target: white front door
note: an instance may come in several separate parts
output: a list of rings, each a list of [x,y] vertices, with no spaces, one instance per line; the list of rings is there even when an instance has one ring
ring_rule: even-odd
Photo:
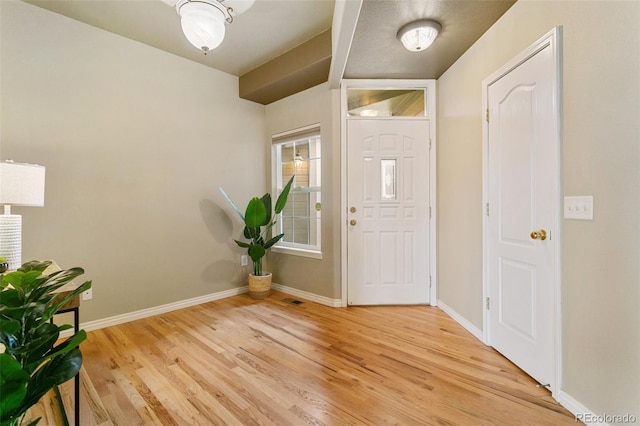
[[[347,266],[348,287],[347,296],[349,305],[418,304],[429,304],[429,120],[415,120],[355,119],[347,121],[347,201],[348,205]]]
[[[554,376],[556,287],[556,269],[558,207],[559,163],[558,113],[556,99],[556,70],[554,46],[550,41],[527,55],[515,66],[487,85],[488,129],[488,238],[487,275],[489,290],[489,343],[495,348],[543,385],[553,385]]]

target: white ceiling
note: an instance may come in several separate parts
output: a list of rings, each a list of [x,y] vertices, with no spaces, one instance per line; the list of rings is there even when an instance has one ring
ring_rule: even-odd
[[[330,28],[332,23],[335,0],[257,0],[249,10],[234,17],[233,23],[227,25],[225,38],[222,44],[206,56],[187,41],[180,28],[180,18],[175,9],[169,6],[162,0],[24,0],[24,1],[119,35],[123,36],[234,75],[239,76],[261,65]]]
[[[220,46],[205,56],[188,42],[181,31],[180,18],[175,9],[166,4],[176,0],[22,0],[80,21],[237,76],[242,75],[275,58],[330,28],[332,24],[335,0],[257,0],[249,10],[235,17],[233,23],[227,25],[225,38]],[[513,4],[516,0],[363,0],[344,72],[344,78],[438,78],[456,60]],[[430,18],[441,22],[443,30],[430,49],[416,53],[406,51],[396,38],[397,29],[411,20]],[[227,4],[247,0],[226,0]],[[351,3],[361,0],[344,0]]]

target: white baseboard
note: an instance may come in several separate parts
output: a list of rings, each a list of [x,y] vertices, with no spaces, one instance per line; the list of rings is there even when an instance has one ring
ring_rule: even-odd
[[[587,408],[572,397],[561,390],[559,390],[557,401],[575,416],[576,420],[591,426],[610,426],[608,422],[615,423],[636,423],[639,419],[632,415],[627,414],[625,419],[625,415],[610,415],[608,414],[598,415],[594,413]]]
[[[98,320],[80,323],[80,328],[86,331],[91,331],[132,321],[177,310],[237,295],[248,292],[248,285],[219,292],[162,305],[154,307],[114,316]]]
[[[248,292],[248,286],[244,286],[236,288],[167,304],[110,317],[98,320],[80,323],[80,328],[86,331],[90,331],[108,327],[169,312],[237,295]],[[272,287],[276,290],[299,297],[324,305],[332,307],[341,307],[341,299],[333,299],[282,285],[276,283],[272,283]],[[67,330],[61,333],[61,337],[66,337],[72,334],[72,330]]]
[[[448,315],[457,322],[479,340],[484,343],[483,332],[455,311],[439,299],[437,307],[444,311]]]
[[[341,299],[332,299],[324,296],[320,296],[315,294],[279,284],[275,283],[272,283],[272,288],[279,291],[295,296],[303,298],[326,306],[335,307],[341,307],[342,303]]]

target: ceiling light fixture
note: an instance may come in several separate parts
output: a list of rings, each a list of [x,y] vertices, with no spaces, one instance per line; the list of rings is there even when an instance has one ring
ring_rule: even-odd
[[[365,110],[361,110],[358,115],[364,117],[375,117],[379,116],[379,111],[374,109],[363,109]]]
[[[254,0],[230,0],[229,3],[238,6],[234,9],[231,5],[227,6],[224,0],[178,0],[175,6],[178,13],[181,17],[181,24],[183,32],[189,42],[197,48],[202,50],[206,56],[208,51],[212,50],[219,46],[225,37],[225,24],[234,22],[232,13],[236,15],[243,12],[252,6]]]
[[[402,43],[407,50],[414,52],[418,52],[427,49],[434,41],[441,29],[441,25],[435,21],[427,19],[423,19],[408,23],[399,29],[397,36],[398,40]]]

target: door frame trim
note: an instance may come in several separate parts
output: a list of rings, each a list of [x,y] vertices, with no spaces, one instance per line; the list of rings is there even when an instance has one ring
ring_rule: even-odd
[[[371,79],[342,79],[340,93],[340,176],[340,216],[341,264],[341,307],[347,307],[347,287],[348,283],[347,266],[347,238],[348,234],[347,225],[348,220],[347,191],[347,119],[358,119],[358,117],[347,117],[347,89],[351,87],[384,89],[403,88],[426,89],[426,106],[425,117],[418,118],[429,120],[431,147],[429,154],[430,175],[429,180],[429,200],[431,211],[431,217],[429,225],[429,266],[431,281],[429,300],[430,306],[437,306],[437,248],[436,225],[437,221],[436,190],[436,145],[436,80],[430,79],[408,79],[404,80],[386,79],[375,80]],[[396,120],[411,120],[415,118],[401,117]]]
[[[553,335],[552,339],[554,343],[553,354],[553,366],[551,389],[552,397],[557,400],[560,394],[561,382],[562,353],[561,338],[561,286],[562,188],[561,152],[563,123],[562,122],[562,26],[556,26],[554,28],[482,81],[482,98],[483,168],[482,208],[483,226],[483,294],[481,299],[483,314],[483,343],[491,347],[490,317],[485,302],[491,293],[488,264],[489,258],[488,250],[489,244],[489,222],[486,208],[489,198],[489,127],[485,116],[488,106],[488,90],[491,85],[546,47],[551,46],[553,53],[554,76],[552,85],[553,89],[553,102],[557,128],[555,130],[556,158],[549,164],[556,172],[556,185],[553,189],[553,197],[556,201],[556,213],[552,220],[553,238],[549,239],[552,244],[553,292]]]

